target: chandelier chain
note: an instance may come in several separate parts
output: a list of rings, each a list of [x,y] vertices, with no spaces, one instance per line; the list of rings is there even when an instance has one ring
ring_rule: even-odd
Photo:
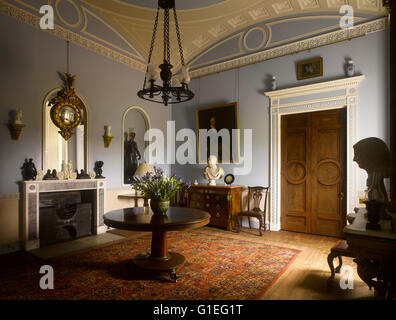
[[[71,42],[67,41],[67,72],[69,75],[70,71],[70,43]]]
[[[169,30],[169,11],[170,10],[166,9],[164,11],[164,58],[169,64],[170,62],[170,49]]]
[[[157,11],[154,25],[152,38],[150,48],[148,59],[148,63],[152,62],[151,61],[152,54],[155,42],[155,39],[157,30],[158,22],[159,12],[160,8],[158,6]]]
[[[184,58],[182,48],[181,38],[180,33],[178,21],[175,7],[173,8],[175,24],[176,28],[176,32],[178,41],[179,50],[181,61],[182,66],[184,66]]]

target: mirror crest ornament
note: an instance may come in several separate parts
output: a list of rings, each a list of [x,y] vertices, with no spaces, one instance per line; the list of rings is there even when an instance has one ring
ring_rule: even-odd
[[[57,94],[50,102],[51,109],[50,113],[52,122],[61,130],[59,132],[65,140],[69,140],[73,134],[73,130],[80,124],[81,120],[81,113],[82,105],[81,101],[76,94],[73,85],[76,78],[75,74],[73,76],[68,73],[63,73],[63,77],[65,82],[65,87],[60,91]]]

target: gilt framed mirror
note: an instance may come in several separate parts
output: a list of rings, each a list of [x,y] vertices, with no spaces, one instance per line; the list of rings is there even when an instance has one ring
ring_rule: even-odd
[[[59,106],[55,116],[65,127],[72,126],[74,133],[68,140],[64,139],[59,132],[59,128],[55,126],[51,118],[51,109],[50,102],[62,88],[57,88],[50,91],[45,97],[43,101],[43,134],[42,169],[44,172],[50,169],[61,170],[62,161],[69,162],[67,161],[72,160],[73,170],[79,170],[79,173],[82,168],[85,172],[89,172],[88,133],[88,108],[84,99],[77,95],[80,100],[81,109],[79,113],[75,111],[75,106],[65,104]]]

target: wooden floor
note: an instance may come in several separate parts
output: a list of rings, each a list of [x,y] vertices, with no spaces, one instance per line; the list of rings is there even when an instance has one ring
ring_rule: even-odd
[[[202,232],[218,233],[224,236],[248,238],[265,242],[270,244],[299,249],[301,252],[287,270],[271,287],[265,294],[262,299],[267,300],[344,300],[373,299],[374,289],[370,291],[368,287],[359,277],[356,271],[356,265],[353,261],[353,258],[343,258],[343,265],[349,265],[353,267],[354,271],[354,278],[353,289],[342,290],[340,286],[341,274],[336,274],[335,278],[328,286],[328,279],[330,275],[330,270],[327,261],[327,257],[331,248],[339,239],[337,238],[320,236],[295,232],[281,231],[264,231],[262,237],[255,234],[257,230],[244,229],[240,233],[236,233],[215,228],[206,227],[196,230]],[[118,230],[113,230],[114,233],[120,235],[128,237],[137,235],[137,232],[133,232]],[[338,265],[338,259],[335,259],[333,264]]]
[[[354,277],[353,290],[349,289],[345,290],[341,289],[340,284],[341,275],[337,274],[332,282],[328,283],[328,279],[331,273],[327,262],[327,258],[331,247],[340,239],[331,237],[327,237],[301,233],[284,231],[268,231],[264,232],[262,237],[251,234],[251,230],[247,229],[243,233],[245,237],[261,238],[265,242],[276,245],[299,249],[301,252],[287,270],[272,286],[265,294],[262,299],[269,300],[340,300],[373,299],[374,290],[370,291],[368,287],[359,277],[356,270],[356,265],[351,258],[343,257],[343,265],[349,265],[353,267],[354,271]],[[334,259],[335,266],[338,266],[338,259]]]

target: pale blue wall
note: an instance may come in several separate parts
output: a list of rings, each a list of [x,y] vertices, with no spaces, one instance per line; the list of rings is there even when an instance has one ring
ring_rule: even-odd
[[[239,105],[239,129],[249,128],[253,129],[253,169],[250,175],[236,177],[235,184],[248,185],[269,185],[269,100],[264,96],[263,92],[271,89],[267,81],[273,74],[277,77],[279,89],[344,77],[344,62],[347,57],[351,57],[356,64],[356,71],[366,76],[359,89],[358,139],[374,136],[384,139],[388,143],[389,121],[388,123],[389,105],[389,35],[388,31],[382,31],[360,38],[331,45],[304,52],[274,59],[237,69],[203,77],[192,81],[191,88],[196,95],[194,99],[182,105],[176,105],[172,107],[172,117],[176,122],[176,128],[190,128],[196,131],[195,114],[195,109],[199,107],[237,101]],[[300,81],[296,81],[295,62],[318,56],[323,57],[323,65],[324,73],[323,77]],[[205,165],[182,165],[174,164],[171,171],[192,181],[197,178],[200,183],[206,183],[201,174]],[[366,176],[362,170],[359,170],[359,189],[364,189]],[[232,165],[221,165],[227,173],[232,171]]]
[[[20,168],[25,158],[33,158],[37,168],[41,170],[42,158],[42,107],[43,99],[49,91],[63,85],[57,73],[66,71],[66,42],[52,35],[16,21],[4,15],[0,15],[0,69],[2,73],[0,80],[0,111],[2,122],[0,128],[0,193],[13,193],[18,191],[17,181],[21,180]],[[160,105],[147,103],[136,96],[136,92],[141,88],[144,74],[78,46],[70,44],[71,62],[71,73],[78,75],[75,84],[76,91],[88,103],[90,127],[89,133],[90,165],[91,172],[96,160],[104,160],[103,174],[108,180],[108,187],[121,186],[121,124],[123,112],[130,106],[137,105],[145,109],[149,114],[153,128],[166,129],[166,120],[171,118],[171,110]],[[10,110],[23,110],[23,121],[26,126],[23,130],[19,141],[12,141],[7,126]],[[111,125],[114,138],[109,149],[104,149],[103,140],[104,125]]]

